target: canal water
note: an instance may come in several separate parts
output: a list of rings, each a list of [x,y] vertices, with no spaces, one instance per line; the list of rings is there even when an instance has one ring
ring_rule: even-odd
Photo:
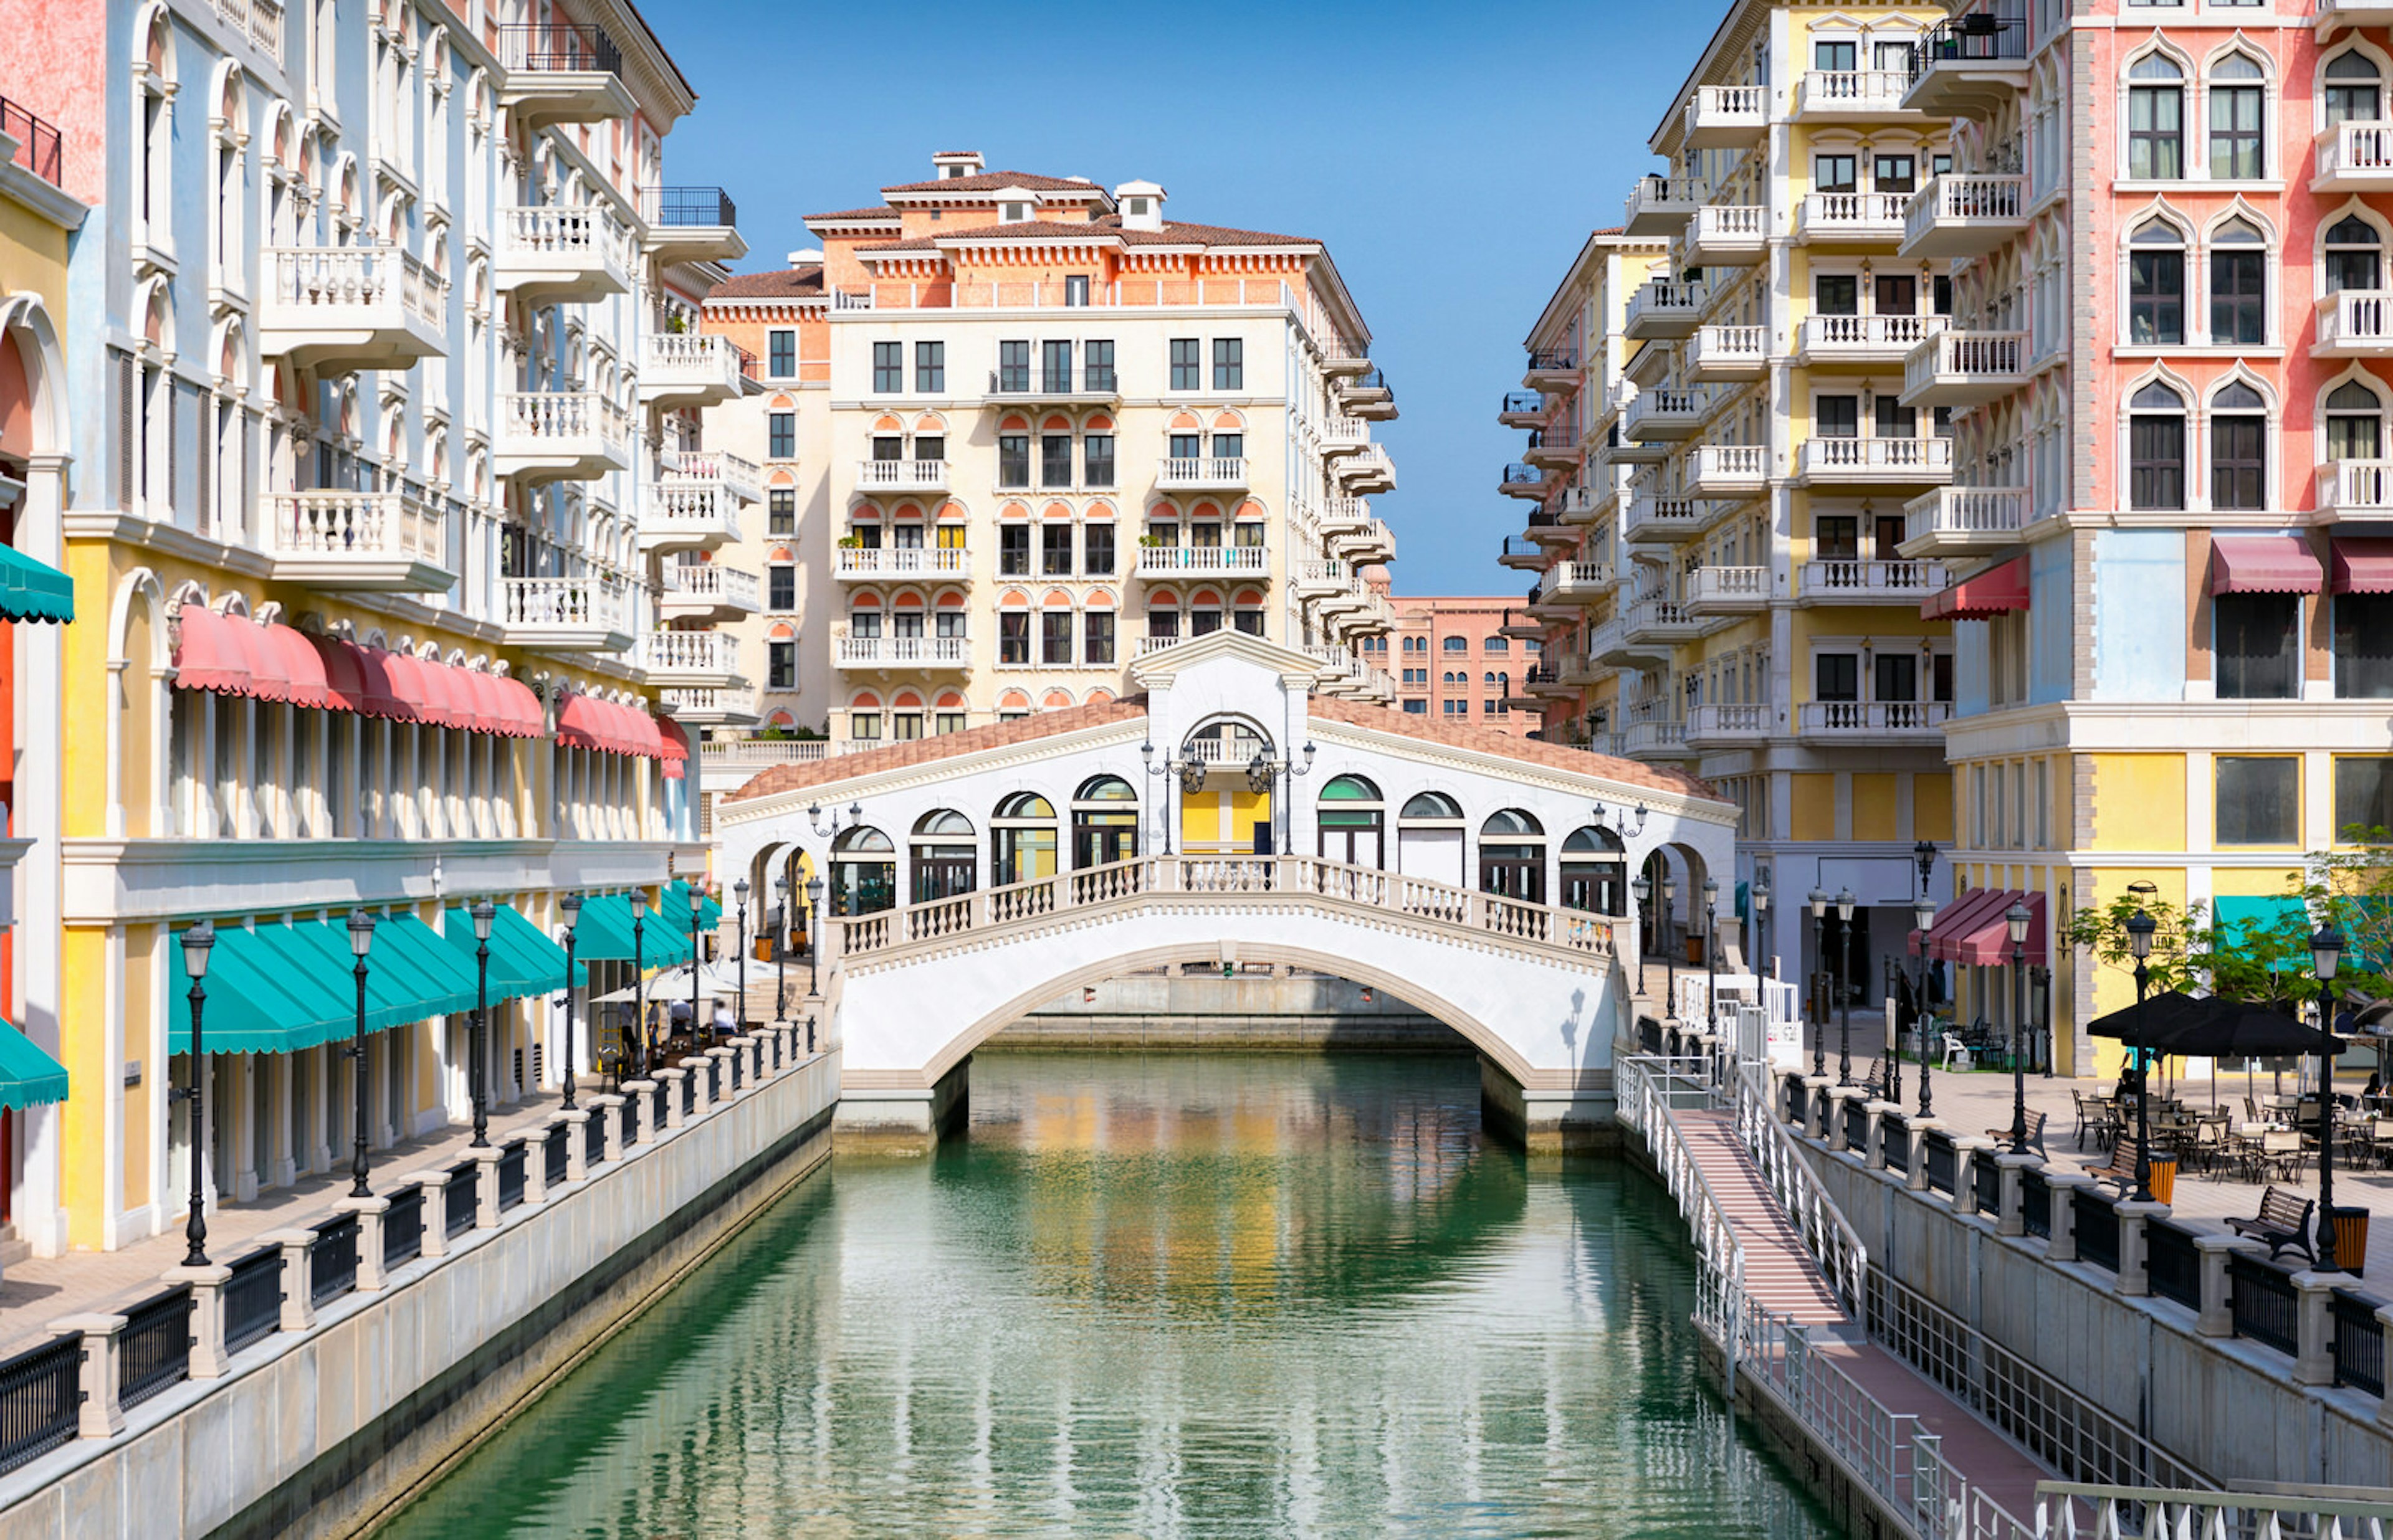
[[[970,1131],[926,1159],[835,1159],[384,1529],[386,1540],[508,1536],[922,1535],[1221,1536],[1813,1536],[1835,1530],[1699,1379],[1692,1253],[1664,1194],[1616,1162],[1530,1163],[1481,1133],[1476,1063],[1459,1057],[988,1054],[973,1062]]]

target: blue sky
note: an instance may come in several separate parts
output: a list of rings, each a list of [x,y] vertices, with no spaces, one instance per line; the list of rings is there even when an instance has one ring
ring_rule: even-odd
[[[1421,4],[1082,7],[961,5],[934,0],[863,13],[758,0],[648,0],[647,15],[702,98],[667,149],[671,182],[724,185],[737,201],[752,270],[816,242],[799,221],[805,212],[870,203],[882,184],[929,176],[935,150],[974,149],[999,168],[1089,176],[1108,186],[1144,176],[1170,190],[1170,215],[1325,240],[1374,332],[1374,359],[1387,370],[1403,415],[1379,430],[1398,464],[1399,491],[1374,501],[1398,536],[1397,593],[1520,593],[1527,581],[1495,563],[1502,536],[1520,530],[1526,505],[1495,491],[1498,468],[1524,441],[1494,420],[1501,393],[1519,385],[1522,338],[1589,228],[1618,223],[1630,178],[1653,165],[1643,142],[1722,15],[1723,0],[1660,7],[1604,0],[1568,6]]]

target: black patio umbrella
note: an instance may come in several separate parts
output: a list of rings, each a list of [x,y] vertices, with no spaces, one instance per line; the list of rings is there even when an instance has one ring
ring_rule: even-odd
[[[2177,1024],[2202,1010],[2206,1001],[2176,989],[2147,997],[2140,1012],[2134,1005],[2094,1020],[2088,1029],[2094,1036],[2116,1038],[2139,1049],[2161,1050],[2163,1038]]]
[[[2090,1032],[2139,1044],[2164,1056],[2220,1059],[2280,1058],[2317,1053],[2321,1042],[2318,1029],[2289,1017],[2269,1005],[2169,991],[2148,998],[2146,1025],[2139,1029],[2134,1006],[2108,1014],[2090,1024]],[[2215,1106],[2217,1082],[2214,1074],[2212,1084]],[[2341,1052],[2339,1039],[2330,1051]]]

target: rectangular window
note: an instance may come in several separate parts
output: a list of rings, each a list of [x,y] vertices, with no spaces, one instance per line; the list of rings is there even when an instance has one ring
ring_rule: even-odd
[[[1083,438],[1085,486],[1092,488],[1112,488],[1115,484],[1115,439],[1111,434],[1090,434]]]
[[[1195,609],[1190,612],[1190,633],[1192,637],[1200,637],[1220,630],[1223,614],[1217,609]]]
[[[1264,614],[1261,608],[1247,607],[1236,610],[1233,616],[1234,628],[1241,633],[1259,637],[1264,635]]]
[[[1243,341],[1237,338],[1218,338],[1213,340],[1213,388],[1217,390],[1243,390]]]
[[[1916,190],[1916,157],[1907,153],[1879,153],[1874,156],[1873,174],[1874,190],[1882,193],[1909,193]]]
[[[937,341],[922,341],[915,345],[916,391],[921,394],[945,394],[945,343]]]
[[[1816,437],[1851,438],[1859,436],[1859,399],[1858,396],[1824,395],[1814,398],[1814,432]]]
[[[1879,393],[1875,398],[1875,436],[1881,438],[1909,438],[1916,436],[1916,411],[1915,408],[1904,405],[1892,393]]]
[[[935,734],[943,735],[966,730],[967,713],[961,711],[941,711],[935,714],[934,730]]]
[[[1873,280],[1873,303],[1876,313],[1884,316],[1912,317],[1917,310],[1917,275],[1878,273]]]
[[[1823,153],[1814,156],[1813,190],[1824,193],[1851,193],[1858,190],[1858,157],[1850,153]]]
[[[1083,571],[1088,577],[1109,576],[1115,572],[1115,527],[1109,523],[1092,523],[1085,528],[1083,538]]]
[[[2135,179],[2175,179],[2182,177],[2181,132],[2182,97],[2178,87],[2138,86],[2130,89],[2128,107],[2128,176]]]
[[[1083,344],[1083,386],[1087,391],[1094,393],[1110,393],[1116,390],[1115,365],[1115,344],[1109,340],[1092,340]]]
[[[2260,251],[2213,252],[2211,261],[2210,328],[2213,344],[2259,346],[2265,343],[2265,256]]]
[[[1882,73],[1908,73],[1912,45],[1903,42],[1876,41],[1872,46],[1872,68]]]
[[[1029,572],[1029,527],[1019,522],[1000,525],[999,529],[999,576],[1027,576]]]
[[[2393,829],[2393,758],[2346,756],[2334,759],[2334,836],[2336,842],[2376,842],[2377,835],[2365,835],[2361,841],[2347,841],[2349,830],[2382,831]]]
[[[1067,577],[1073,573],[1073,529],[1067,522],[1053,522],[1041,526],[1041,575]]]
[[[1212,453],[1215,457],[1224,459],[1243,459],[1243,434],[1216,433],[1212,438]]]
[[[1047,392],[1067,394],[1072,390],[1072,365],[1073,345],[1070,341],[1048,341],[1041,344],[1041,389]]]
[[[776,329],[768,333],[768,372],[773,377],[783,378],[793,377],[797,372],[796,351],[797,334],[793,329]]]
[[[768,414],[768,457],[775,460],[795,458],[795,414],[791,412],[775,412]]]
[[[1814,70],[1832,72],[1850,72],[1858,68],[1858,44],[1854,39],[1837,40],[1814,40]]]
[[[789,612],[796,609],[796,581],[794,566],[787,564],[774,564],[767,568],[767,608],[775,612]]]
[[[1199,338],[1170,339],[1170,388],[1173,390],[1196,390],[1201,388],[1201,358]]]
[[[918,711],[902,711],[893,713],[891,718],[892,740],[912,740],[922,738],[923,732],[923,714]]]
[[[1403,711],[1407,714],[1427,714],[1428,700],[1420,698],[1410,698],[1403,702]]]
[[[935,463],[945,461],[944,436],[921,435],[915,437],[912,443],[912,458],[919,463]]]
[[[904,459],[904,438],[896,435],[876,435],[871,441],[872,460],[882,463],[894,463]]]
[[[873,371],[873,389],[875,393],[897,393],[903,391],[903,344],[896,342],[877,342],[872,345]]]
[[[2129,314],[2131,344],[2138,346],[2175,346],[2183,343],[2184,257],[2182,252],[2132,250],[2129,258]]]
[[[2298,758],[2219,756],[2215,762],[2216,843],[2220,846],[2251,845],[2294,845],[2299,842],[2299,776],[2301,762]]]
[[[796,644],[792,641],[772,641],[767,643],[767,689],[788,690],[796,688]]]
[[[1030,388],[1030,345],[1027,339],[1000,342],[999,368],[997,386],[1000,393],[1027,393]]]
[[[1069,434],[1044,434],[1040,438],[1041,472],[1040,487],[1051,489],[1069,489],[1072,484],[1072,461],[1073,440]]]
[[[1815,699],[1825,702],[1850,702],[1859,700],[1859,660],[1857,655],[1842,653],[1824,653],[1815,655]]]
[[[1004,434],[998,437],[999,460],[998,486],[1007,489],[1027,489],[1029,485],[1029,439],[1027,435]]]
[[[1085,614],[1083,629],[1083,661],[1091,665],[1111,665],[1115,660],[1115,616],[1111,611],[1092,610]]]
[[[967,617],[960,607],[941,607],[935,616],[935,635],[943,640],[961,641],[968,635]]]
[[[2184,505],[2185,421],[2181,414],[2132,414],[2130,418],[2130,505],[2137,509],[2181,509]]]
[[[1067,275],[1065,280],[1065,303],[1067,307],[1084,307],[1090,303],[1090,278],[1086,275]]]
[[[2292,699],[2299,696],[2301,602],[2298,594],[2222,594],[2213,599],[2216,695],[2218,698]]]
[[[1859,280],[1857,275],[1849,273],[1821,273],[1814,276],[1814,309],[1820,314],[1833,316],[1853,316],[1859,313]]]
[[[1073,617],[1069,611],[1048,611],[1041,614],[1041,635],[1040,662],[1052,666],[1066,666],[1072,662]]]
[[[2334,595],[2334,656],[2335,694],[2340,698],[2393,698],[2393,594],[2347,593]]]
[[[768,535],[791,535],[795,533],[796,516],[794,488],[776,488],[768,489]]]
[[[849,719],[852,739],[866,741],[878,741],[882,736],[882,723],[880,714],[876,711],[851,712]]]
[[[1173,609],[1155,608],[1149,611],[1147,620],[1147,634],[1150,639],[1173,640],[1180,635],[1179,612]]]
[[[1874,655],[1874,698],[1880,701],[1911,702],[1917,700],[1918,660],[1916,655],[1906,652],[1880,652]]]
[[[2262,139],[2262,89],[2255,85],[2219,86],[2213,86],[2209,95],[2210,174],[2214,179],[2258,179],[2264,175]]]
[[[1169,437],[1170,457],[1176,460],[1193,460],[1202,457],[1202,437],[1196,434],[1170,434]]]
[[[2266,507],[2265,475],[2266,419],[2258,416],[2222,415],[2212,418],[2213,505],[2218,510],[2256,511]]]
[[[1026,666],[1029,661],[1029,614],[1026,611],[1000,611],[999,615],[999,663]]]

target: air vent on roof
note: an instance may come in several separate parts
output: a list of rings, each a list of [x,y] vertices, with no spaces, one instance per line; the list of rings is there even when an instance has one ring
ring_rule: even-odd
[[[790,252],[787,257],[790,267],[794,268],[823,264],[825,257],[824,251],[818,248],[807,248]]]

